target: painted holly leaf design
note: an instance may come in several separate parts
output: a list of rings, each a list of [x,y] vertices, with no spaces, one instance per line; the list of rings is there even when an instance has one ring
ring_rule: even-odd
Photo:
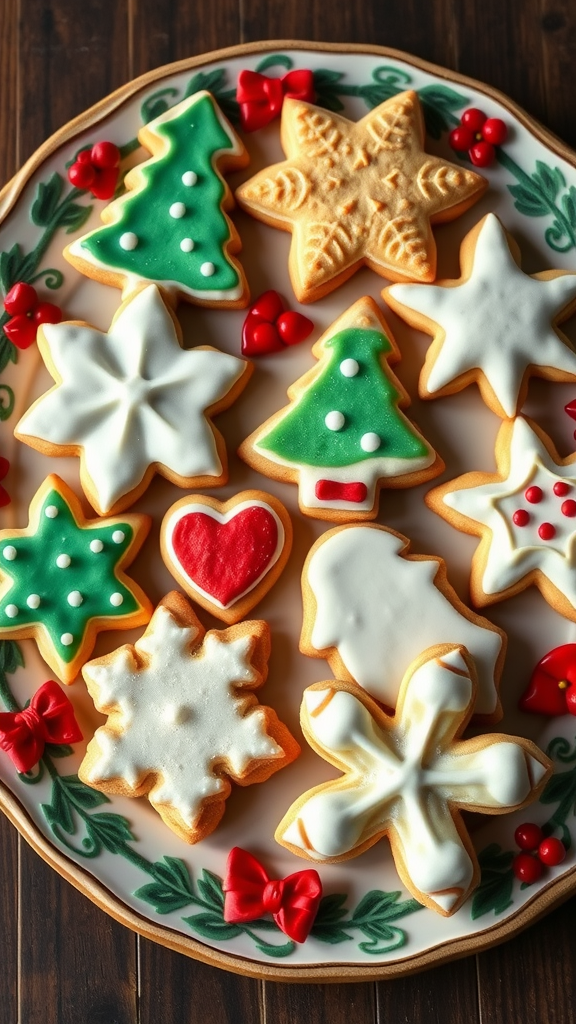
[[[87,819],[86,826],[89,839],[97,846],[98,845],[112,854],[121,853],[125,846],[126,842],[135,841],[136,837],[132,834],[129,821],[121,815],[104,812],[92,815]]]
[[[190,875],[182,859],[166,856],[162,860],[154,863],[154,881],[143,886],[135,891],[134,895],[153,906],[158,914],[167,914],[182,909],[194,902],[195,896]]]
[[[406,940],[405,932],[391,923],[402,917],[422,909],[422,905],[414,899],[398,902],[401,895],[400,891],[392,892],[384,892],[377,890],[371,890],[363,898],[353,912],[350,919],[350,925],[361,930],[369,941],[359,943],[359,949],[372,954],[382,954],[403,946]]]
[[[468,98],[445,85],[439,84],[433,84],[417,90],[422,106],[427,132],[430,137],[436,140],[440,139],[443,132],[448,131],[458,123],[458,119],[453,116],[455,110],[459,110],[468,104]]]
[[[10,640],[0,641],[0,675],[13,674],[20,667],[24,667],[24,658],[20,647],[16,641]]]
[[[316,917],[310,934],[321,941],[331,944],[336,944],[353,938],[342,925],[342,920],[347,916],[347,910],[344,905],[347,899],[347,894],[333,893],[322,897]]]
[[[562,840],[566,848],[570,849],[572,842],[570,831],[566,823],[568,818],[576,815],[576,745],[572,749],[569,741],[562,737],[556,737],[549,745],[547,752],[549,756],[562,763],[571,763],[575,766],[567,771],[554,773],[547,784],[540,798],[540,802],[544,804],[558,804],[556,809],[542,828],[545,835],[551,835],[555,830],[560,830]]]
[[[339,84],[344,76],[342,73],[326,69],[319,69],[314,72],[314,80],[315,102],[322,107],[333,112],[340,112],[344,110],[344,105],[339,97],[343,92],[342,88]],[[381,101],[377,101],[368,105],[375,106]]]
[[[499,844],[493,843],[488,846],[477,856],[481,870],[481,880],[474,894],[471,909],[471,916],[474,920],[492,911],[497,915],[502,913],[513,903],[511,899],[514,881],[514,875],[512,867],[514,853],[510,851],[503,851]]]

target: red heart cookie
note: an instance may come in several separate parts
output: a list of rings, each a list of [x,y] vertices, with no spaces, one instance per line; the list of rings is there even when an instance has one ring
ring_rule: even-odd
[[[282,505],[269,495],[254,491],[241,494],[227,503],[199,495],[184,498],[169,509],[162,524],[161,541],[162,550],[167,566],[189,595],[220,618],[229,623],[238,621],[269,589],[282,570],[287,559],[291,543],[291,524],[287,513]]]

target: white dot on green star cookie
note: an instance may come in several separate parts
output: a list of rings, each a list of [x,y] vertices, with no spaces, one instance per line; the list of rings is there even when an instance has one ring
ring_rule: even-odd
[[[41,597],[37,594],[30,594],[26,600],[27,606],[35,611],[39,607],[41,603]]]
[[[114,607],[118,607],[122,605],[124,599],[122,594],[118,592],[113,592],[110,597],[110,604],[114,606]]]
[[[133,232],[125,232],[120,237],[119,244],[122,249],[126,251],[133,251],[138,246],[139,240],[137,235]]]
[[[180,249],[184,252],[188,253],[194,250],[194,240],[188,237],[183,239],[180,243]]]
[[[70,646],[74,642],[74,638],[73,634],[69,632],[64,632],[66,633],[62,634],[60,639],[63,646]]]
[[[214,275],[216,269],[214,263],[207,261],[202,264],[200,268],[200,273],[205,277],[209,277]]]
[[[94,553],[100,553],[103,549],[104,546],[102,541],[99,539],[93,539],[90,543],[90,550]]]
[[[69,593],[67,597],[68,603],[73,607],[79,607],[83,602],[83,597],[81,593],[77,590],[76,590]]]
[[[17,556],[17,552],[16,548],[12,545],[7,545],[3,550],[3,555],[6,560],[11,561],[15,560]]]
[[[337,431],[341,430],[345,423],[345,418],[342,412],[334,410],[329,412],[325,417],[325,424],[328,429],[332,431]]]
[[[358,361],[352,358],[347,358],[342,361],[339,368],[342,375],[348,378],[352,378],[358,374],[360,367]]]
[[[186,211],[186,207],[184,203],[180,202],[175,202],[170,206],[169,211],[170,216],[175,219],[180,219],[185,216]]]
[[[182,182],[185,186],[189,187],[193,186],[197,183],[198,177],[195,171],[190,170],[185,172],[182,176]]]
[[[368,432],[361,436],[360,445],[362,450],[369,453],[378,450],[381,444],[381,439],[377,433],[373,432]]]
[[[112,541],[117,544],[121,544],[125,539],[125,533],[121,530],[115,530],[112,535]]]
[[[5,609],[5,613],[8,618],[15,618],[18,614],[19,610],[17,605],[13,604],[8,604]]]
[[[59,513],[57,506],[53,505],[48,505],[45,510],[45,516],[50,519],[56,518]]]
[[[67,553],[63,553],[58,555],[56,561],[56,565],[60,568],[68,568],[71,563],[71,558]]]

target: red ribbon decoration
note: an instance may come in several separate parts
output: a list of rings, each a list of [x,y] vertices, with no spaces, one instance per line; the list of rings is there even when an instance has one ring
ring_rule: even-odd
[[[82,739],[82,734],[76,721],[72,704],[59,685],[54,680],[48,680],[36,691],[28,707],[21,711],[0,713],[0,747],[7,752],[19,772],[27,772],[39,762],[47,743],[64,744],[77,742]]]
[[[301,69],[291,71],[280,78],[272,78],[251,70],[242,70],[239,75],[236,96],[240,109],[240,121],[244,131],[251,132],[263,127],[280,114],[284,98],[288,97],[312,103],[315,99],[314,78],[312,70]]]
[[[323,887],[316,869],[307,869],[294,873],[281,880],[270,880],[263,866],[248,852],[236,847],[230,851],[223,886],[225,895],[224,910],[224,920],[229,923],[237,923],[253,921],[266,913],[271,913],[278,927],[294,941],[301,943],[307,938],[317,913]]]

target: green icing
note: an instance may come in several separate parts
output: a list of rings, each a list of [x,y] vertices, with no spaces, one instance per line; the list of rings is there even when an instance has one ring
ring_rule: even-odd
[[[350,328],[335,335],[325,343],[327,361],[320,376],[309,386],[281,420],[258,442],[258,449],[268,450],[289,462],[317,467],[336,467],[376,458],[418,459],[426,455],[429,449],[416,434],[398,408],[399,395],[384,370],[381,356],[392,349],[385,335],[377,331]],[[378,434],[382,444],[375,452],[365,452],[360,445],[361,436],[372,432]],[[332,411],[339,411],[345,416],[345,424],[340,431],[329,430],[325,423],[325,416]],[[351,358],[359,363],[359,371],[354,377],[346,377],[340,370],[341,361]]]
[[[105,616],[125,616],[136,611],[140,606],[131,592],[118,578],[114,569],[134,537],[132,526],[115,521],[109,526],[104,519],[97,526],[79,527],[70,508],[59,490],[50,490],[43,503],[36,532],[26,536],[5,534],[0,544],[0,565],[2,572],[12,580],[12,584],[0,601],[0,629],[31,624],[43,624],[59,657],[67,663],[72,661],[82,643],[90,619]],[[68,603],[68,594],[78,590],[84,599],[77,608]],[[71,561],[67,568],[58,567],[56,560],[60,554],[69,554]],[[28,607],[27,598],[32,594],[40,596],[40,606],[36,609]],[[118,607],[109,602],[112,593],[122,594],[123,601]],[[102,541],[103,551],[93,552],[89,547],[93,540]],[[60,637],[70,632],[74,639],[70,645],[63,645]],[[13,618],[5,614],[8,605],[16,605],[18,612]],[[5,550],[10,547],[16,548],[16,559],[6,559]],[[58,509],[58,515],[52,518],[45,514],[50,505]],[[117,543],[112,538],[116,531],[124,533],[124,539]]]
[[[239,274],[223,253],[230,236],[229,226],[221,208],[224,191],[223,181],[212,165],[212,156],[217,150],[231,149],[233,144],[220,122],[211,96],[202,96],[171,119],[157,124],[153,130],[169,143],[166,153],[141,165],[140,169],[145,184],[122,200],[119,220],[96,230],[81,240],[81,246],[101,263],[155,282],[176,281],[195,291],[227,291],[239,287]],[[120,237],[128,231],[138,236],[138,246],[129,252],[120,246]],[[185,203],[186,213],[178,219],[169,214],[170,207],[177,202]],[[186,186],[181,179],[188,170],[197,173],[196,185]],[[203,276],[199,268],[206,262],[214,263],[215,271],[211,276]],[[181,251],[180,242],[190,237],[195,245],[191,252]]]

